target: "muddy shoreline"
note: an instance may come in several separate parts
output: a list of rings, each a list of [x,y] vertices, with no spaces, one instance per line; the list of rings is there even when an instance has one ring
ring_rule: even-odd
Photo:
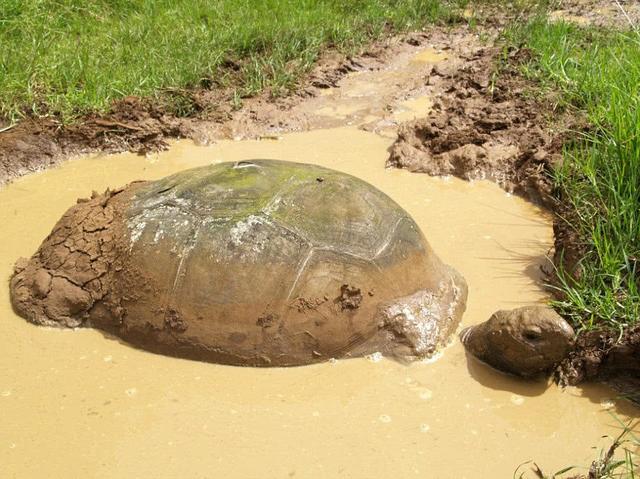
[[[555,271],[561,268],[577,278],[581,273],[579,262],[585,252],[585,245],[572,226],[575,213],[565,202],[560,191],[553,185],[553,170],[562,166],[562,149],[591,128],[583,112],[559,108],[553,94],[540,95],[538,86],[521,75],[518,70],[531,54],[525,49],[509,50],[506,61],[499,62],[500,46],[476,50],[463,67],[455,69],[437,66],[433,72],[441,83],[440,89],[447,93],[436,100],[428,117],[402,124],[386,165],[433,176],[454,176],[464,180],[491,180],[510,193],[516,194],[543,207],[554,214],[554,247],[552,253],[553,267],[544,270],[549,286],[549,295],[563,301]],[[603,381],[635,403],[640,403],[640,326],[621,331],[597,330],[578,334],[575,349],[551,371],[554,378],[560,385],[576,385],[586,381]]]
[[[71,156],[83,153],[132,151],[143,154],[166,149],[170,139],[189,138],[202,145],[224,139],[255,139],[276,140],[281,133],[355,124],[362,129],[397,138],[391,149],[387,165],[434,176],[452,175],[466,180],[490,179],[512,194],[517,194],[556,213],[554,262],[572,271],[582,254],[580,243],[565,219],[567,211],[552,184],[551,171],[560,163],[563,145],[589,126],[576,111],[559,110],[553,97],[536,95],[537,87],[518,73],[518,66],[529,59],[527,50],[509,50],[506,61],[498,62],[501,47],[493,42],[498,31],[487,26],[490,42],[483,42],[466,26],[449,30],[435,28],[429,31],[394,37],[377,43],[357,58],[345,58],[334,52],[327,53],[293,96],[273,99],[267,91],[259,97],[244,99],[239,109],[232,106],[231,91],[211,89],[172,92],[190,104],[192,117],[180,117],[170,112],[169,102],[129,97],[116,102],[107,115],[88,115],[72,125],[63,126],[55,119],[25,120],[15,127],[0,133],[0,185],[20,176],[54,166]],[[630,367],[620,357],[636,363],[640,344],[637,332],[629,331],[619,341],[613,332],[598,332],[580,336],[576,349],[557,371],[560,382],[573,385],[585,380],[604,380]],[[377,96],[377,104],[371,93],[354,88],[351,94],[339,99],[344,111],[341,115],[317,115],[324,108],[323,97],[346,88],[340,81],[351,74],[365,74],[385,69],[394,59],[428,47],[445,61],[427,61],[406,78],[400,78],[392,89]],[[427,112],[412,121],[393,113],[405,98],[425,93],[434,99]],[[383,119],[371,120],[372,111]]]
[[[213,83],[209,88],[165,90],[156,98],[126,97],[115,102],[105,114],[91,113],[82,116],[67,124],[57,117],[25,118],[14,126],[0,117],[0,186],[20,176],[52,167],[73,156],[98,152],[107,153],[133,152],[143,155],[167,149],[171,140],[190,139],[199,144],[207,145],[221,139],[239,139],[272,138],[282,133],[310,129],[304,117],[290,115],[292,108],[330,88],[335,88],[339,80],[349,73],[380,68],[400,49],[407,43],[419,46],[427,36],[419,34],[397,35],[374,43],[364,53],[353,59],[330,49],[318,61],[316,66],[301,82],[297,92],[285,97],[273,97],[268,90],[257,96],[241,99],[241,105],[235,104],[233,88],[221,88]],[[182,103],[188,112],[183,115],[176,111],[176,103]],[[240,70],[240,65],[228,64],[229,75]]]

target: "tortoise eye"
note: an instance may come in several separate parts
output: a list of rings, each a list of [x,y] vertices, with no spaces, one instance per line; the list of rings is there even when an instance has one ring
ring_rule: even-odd
[[[533,341],[540,339],[542,335],[540,330],[538,329],[528,329],[524,331],[523,336],[526,340]]]

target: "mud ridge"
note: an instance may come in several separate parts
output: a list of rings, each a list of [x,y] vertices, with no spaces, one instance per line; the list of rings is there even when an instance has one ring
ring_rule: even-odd
[[[554,373],[557,381],[563,385],[575,385],[585,381],[600,381],[609,385],[637,404],[640,404],[640,326],[634,326],[621,332],[612,330],[589,331],[578,336],[575,349],[569,356],[558,365]]]
[[[558,109],[553,93],[540,96],[538,85],[522,77],[518,68],[530,59],[530,53],[525,49],[511,49],[504,60],[498,61],[502,52],[499,44],[487,48],[475,41],[456,52],[462,63],[445,62],[435,65],[428,82],[433,85],[436,98],[432,110],[427,117],[402,124],[399,128],[397,138],[391,148],[387,165],[436,176],[452,175],[465,180],[487,179],[497,183],[508,192],[517,194],[554,212],[554,263],[576,276],[580,274],[577,264],[585,252],[582,242],[567,220],[572,213],[553,186],[552,171],[562,163],[562,148],[582,132],[587,132],[590,127],[585,116],[577,110]]]
[[[392,147],[387,165],[436,176],[452,175],[467,180],[488,179],[497,183],[506,190],[553,209],[556,203],[549,171],[561,162],[561,149],[571,130],[582,127],[563,112],[555,111],[550,100],[538,100],[527,94],[535,88],[516,73],[516,66],[527,57],[527,51],[513,49],[508,56],[509,66],[497,71],[498,47],[478,48],[459,69],[442,63],[437,65],[432,73],[441,84],[438,89],[442,92],[434,104],[433,110],[428,117],[404,124],[400,127],[397,140]],[[549,121],[554,114],[554,122]]]
[[[405,123],[399,126],[396,140],[390,149],[387,165],[433,176],[454,176],[466,180],[492,180],[508,192],[517,194],[555,213],[554,228],[554,263],[579,276],[577,265],[584,252],[582,243],[568,221],[571,211],[554,188],[551,172],[562,163],[562,148],[582,132],[588,131],[590,127],[584,115],[577,111],[558,108],[553,94],[540,95],[538,85],[522,77],[518,69],[531,58],[527,49],[511,49],[501,61],[502,50],[500,45],[484,46],[479,42],[464,41],[452,50],[460,60],[456,62],[446,61],[434,65],[428,80],[435,99],[432,109],[426,117]]]
[[[166,89],[156,98],[126,97],[113,103],[105,114],[89,113],[67,124],[55,115],[40,118],[28,117],[12,127],[0,117],[0,185],[29,173],[49,168],[72,156],[94,152],[113,153],[131,151],[142,155],[167,149],[169,139],[189,138],[200,144],[208,144],[218,139],[259,138],[287,131],[298,131],[308,129],[305,119],[289,112],[293,107],[329,88],[335,87],[340,79],[354,71],[379,68],[410,35],[391,37],[374,43],[361,55],[355,58],[345,56],[334,50],[325,52],[309,75],[301,81],[299,88],[288,96],[275,98],[268,90],[255,97],[242,99],[241,107],[233,104],[233,88],[224,87],[213,82],[194,89]],[[227,66],[231,77],[238,76],[241,66],[234,63]]]
[[[104,115],[91,114],[72,124],[65,125],[57,118],[28,118],[9,130],[0,133],[0,185],[17,177],[54,166],[70,156],[94,151],[115,152],[130,150],[143,154],[149,151],[156,151],[166,148],[166,138],[173,137],[189,136],[193,129],[190,121],[173,117],[147,100],[131,97],[113,103],[109,112]]]

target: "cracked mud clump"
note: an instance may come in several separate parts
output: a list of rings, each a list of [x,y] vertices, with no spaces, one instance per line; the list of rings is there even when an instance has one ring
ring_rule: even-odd
[[[120,191],[108,191],[101,195],[94,193],[91,199],[81,200],[66,212],[30,260],[22,258],[16,262],[14,275],[11,280],[11,298],[14,309],[22,316],[37,324],[51,326],[79,327],[88,319],[97,304],[109,302],[113,278],[112,273],[121,266],[122,246],[118,243],[122,236],[122,229],[115,219],[121,216],[124,200],[128,195]]]
[[[456,328],[466,305],[467,287],[461,275],[440,261],[408,214],[383,193],[357,178],[316,166],[268,160],[259,160],[194,168],[155,182],[140,182],[81,201],[66,212],[30,260],[18,260],[11,282],[11,298],[15,311],[35,324],[65,327],[95,327],[144,349],[173,356],[244,366],[293,366],[343,357],[362,356],[377,352],[409,360],[430,355],[443,345]]]

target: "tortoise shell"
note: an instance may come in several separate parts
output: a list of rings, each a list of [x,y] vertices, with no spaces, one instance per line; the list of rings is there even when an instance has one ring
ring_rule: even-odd
[[[466,305],[466,285],[460,275],[437,258],[416,223],[398,204],[373,186],[355,177],[315,165],[269,160],[218,164],[184,171],[158,181],[134,183],[120,191],[98,196],[71,209],[62,220],[66,228],[87,230],[81,225],[97,213],[87,214],[86,210],[100,204],[111,219],[99,241],[114,243],[103,260],[106,271],[100,278],[100,293],[74,312],[64,311],[63,321],[47,313],[53,308],[39,307],[43,314],[22,314],[38,323],[95,326],[146,349],[172,355],[235,365],[276,366],[299,365],[347,356],[360,356],[378,351],[401,358],[426,357],[442,345],[456,328]],[[22,295],[33,290],[34,280],[24,279],[27,269],[33,278],[41,268],[55,279],[55,265],[45,264],[47,240],[31,261],[37,263],[19,271],[12,283],[13,293],[18,286],[16,278],[22,275]],[[17,312],[24,312],[23,302],[14,300]],[[48,301],[27,293],[28,301]],[[78,276],[72,268],[65,276]]]

